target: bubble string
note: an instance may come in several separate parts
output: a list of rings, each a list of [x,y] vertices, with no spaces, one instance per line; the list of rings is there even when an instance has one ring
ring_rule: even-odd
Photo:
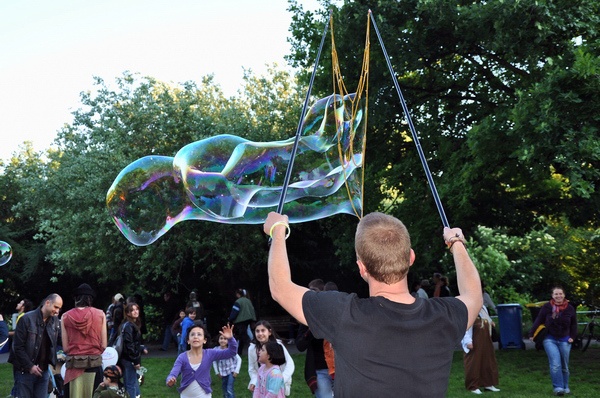
[[[373,14],[370,9],[368,12],[380,44],[397,93],[404,112],[405,118],[408,124],[414,141],[425,173],[438,211],[442,222],[443,226],[450,227],[442,204],[426,159],[423,152],[417,132],[415,128],[406,103],[398,82],[397,78],[384,44],[380,33]]]
[[[354,124],[358,120],[362,120],[364,118],[361,147],[361,159],[364,163],[366,152],[366,134],[368,111],[368,87],[369,71],[370,49],[370,27],[369,18],[367,15],[367,21],[365,43],[363,55],[362,67],[356,92],[352,97],[352,102],[350,122]],[[330,17],[331,45],[333,92],[335,94],[339,92],[342,96],[347,96],[348,92],[344,83],[336,48],[333,21]],[[354,158],[354,136],[350,137],[350,145],[345,151],[343,148],[343,142],[345,137],[338,133],[338,147],[340,162],[345,158]],[[355,214],[359,219],[362,217],[363,203],[361,202],[360,211],[357,207],[353,209]],[[362,168],[361,175],[361,191],[364,191],[364,178],[365,168]],[[357,132],[357,127],[350,130],[353,135]],[[348,195],[351,195],[350,187],[346,184]],[[365,99],[362,99],[363,91]]]

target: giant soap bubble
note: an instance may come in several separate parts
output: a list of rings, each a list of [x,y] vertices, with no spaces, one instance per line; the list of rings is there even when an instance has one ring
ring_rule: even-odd
[[[178,222],[186,220],[200,220],[236,224],[256,224],[264,221],[268,212],[276,210],[279,200],[294,141],[293,137],[283,141],[253,142],[237,136],[224,134],[215,136],[186,145],[173,157],[149,156],[136,160],[120,172],[107,193],[107,208],[119,229],[130,242],[139,246],[151,244]],[[362,166],[364,133],[363,108],[354,104],[355,94],[344,96],[334,95],[318,100],[309,110],[304,118],[289,186],[286,194],[284,211],[292,223],[309,221],[340,213],[361,215],[362,207],[362,176],[357,170]]]
[[[2,266],[9,262],[12,257],[12,250],[11,246],[7,243],[3,241],[0,241],[0,266]]]

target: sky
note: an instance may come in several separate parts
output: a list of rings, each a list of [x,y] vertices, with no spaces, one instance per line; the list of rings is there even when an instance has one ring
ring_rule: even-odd
[[[200,82],[202,77],[212,74],[227,96],[234,95],[241,86],[244,67],[262,75],[268,65],[276,63],[282,67],[287,65],[283,58],[291,49],[287,41],[291,19],[286,0],[101,0],[17,0],[0,2],[0,159],[8,160],[24,141],[32,141],[35,150],[41,151],[49,148],[59,128],[72,122],[71,113],[80,107],[79,93],[93,88],[93,76],[101,77],[109,85],[126,70],[175,84],[189,80]],[[298,0],[305,9],[318,9],[318,0]]]

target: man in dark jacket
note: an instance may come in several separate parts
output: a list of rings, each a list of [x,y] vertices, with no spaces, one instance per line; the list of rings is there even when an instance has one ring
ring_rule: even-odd
[[[49,379],[48,365],[56,365],[57,341],[60,329],[58,315],[63,303],[62,298],[57,294],[50,294],[43,302],[40,307],[27,313],[20,319],[15,332],[12,349],[9,355],[8,363],[13,364],[14,370],[21,373],[18,383],[19,398],[46,398]]]

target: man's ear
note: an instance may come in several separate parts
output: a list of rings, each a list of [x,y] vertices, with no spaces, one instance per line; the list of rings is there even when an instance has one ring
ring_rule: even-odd
[[[368,275],[368,272],[365,265],[364,264],[360,259],[357,259],[357,263],[360,275],[365,281]]]
[[[411,247],[410,252],[410,259],[409,266],[412,266],[414,263],[416,259],[416,255],[413,249]]]

